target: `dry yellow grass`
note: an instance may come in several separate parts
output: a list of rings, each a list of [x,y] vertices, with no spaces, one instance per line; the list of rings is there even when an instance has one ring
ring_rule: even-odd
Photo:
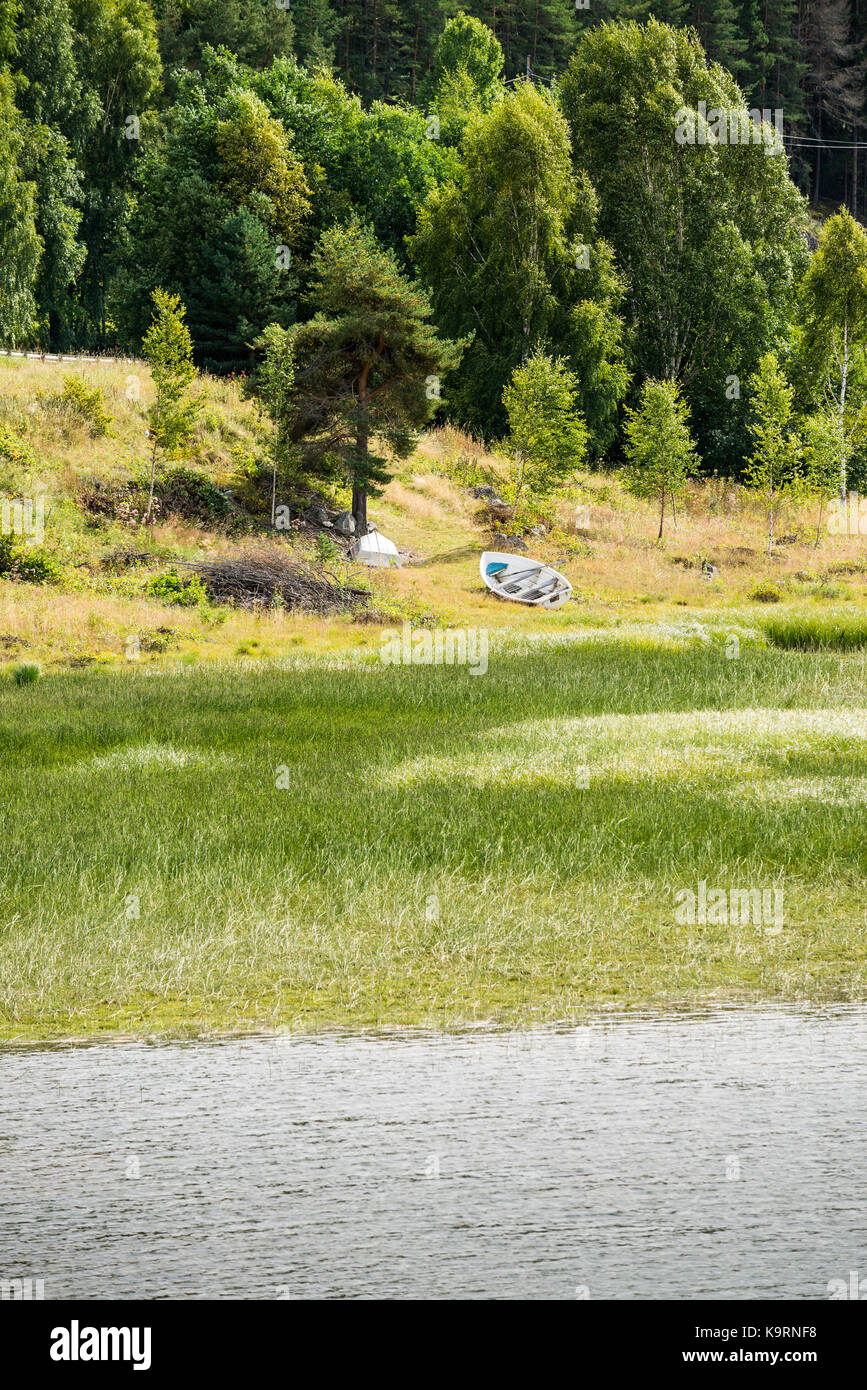
[[[784,508],[776,532],[786,540],[767,557],[763,514],[749,492],[718,479],[692,486],[675,525],[667,519],[664,542],[657,545],[655,509],[625,494],[614,474],[586,474],[562,496],[550,516],[547,534],[526,538],[530,552],[564,572],[576,587],[575,601],[553,614],[497,600],[482,586],[477,568],[480,552],[499,543],[483,523],[481,506],[461,484],[470,476],[489,478],[501,491],[508,486],[508,463],[460,431],[444,425],[426,435],[381,496],[370,500],[370,517],[410,556],[401,571],[364,573],[391,617],[431,615],[436,621],[540,633],[699,613],[759,615],[763,609],[748,596],[758,582],[772,581],[786,604],[819,606],[826,598],[856,608],[865,603],[864,573],[837,574],[833,571],[861,563],[865,539],[824,535],[814,549],[815,508]],[[299,647],[317,652],[379,643],[377,626],[301,615],[266,615],[223,610],[218,617],[156,603],[135,592],[135,583],[107,579],[99,564],[101,555],[122,542],[156,551],[152,569],[169,568],[173,555],[186,558],[233,551],[239,542],[220,532],[175,516],[162,516],[146,537],[118,525],[92,526],[72,502],[84,479],[128,477],[130,466],[146,460],[145,413],[153,387],[142,364],[56,364],[0,358],[0,426],[10,427],[37,460],[34,468],[0,461],[0,493],[10,496],[43,487],[50,499],[46,543],[63,565],[66,580],[62,588],[0,582],[0,663],[27,655],[50,664],[123,660],[126,636],[141,629],[174,628],[166,653],[141,654],[147,661],[224,659],[249,646],[251,655],[282,655]],[[203,376],[199,385],[206,399],[192,459],[219,483],[238,485],[238,469],[256,444],[255,415],[237,383]],[[101,439],[51,404],[69,374],[101,388],[112,418],[111,433]],[[721,571],[711,584],[701,574],[703,556]]]

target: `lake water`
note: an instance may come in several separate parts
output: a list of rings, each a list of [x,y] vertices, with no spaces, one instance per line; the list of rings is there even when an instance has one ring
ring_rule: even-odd
[[[46,1298],[212,1297],[271,1298],[828,1298],[827,1283],[857,1270],[867,1280],[867,1224],[864,1195],[867,1166],[867,1009],[794,1011],[774,1009],[594,1021],[575,1029],[492,1034],[249,1038],[215,1042],[97,1045],[0,1052],[0,1278],[43,1278]]]

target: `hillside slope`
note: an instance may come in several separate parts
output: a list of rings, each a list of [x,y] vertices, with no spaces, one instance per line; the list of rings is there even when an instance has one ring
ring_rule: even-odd
[[[267,429],[243,394],[243,381],[201,378],[204,408],[193,448],[185,461],[170,466],[154,525],[141,525],[149,450],[144,413],[153,387],[142,364],[51,363],[0,358],[0,498],[33,503],[35,528],[44,509],[44,534],[4,538],[46,573],[8,564],[0,580],[0,659],[7,665],[27,659],[55,668],[124,662],[132,650],[145,663],[281,656],[298,651],[379,650],[382,629],[396,624],[467,625],[529,634],[657,624],[663,634],[673,621],[761,625],[771,607],[752,596],[770,599],[775,614],[865,614],[864,537],[830,535],[823,525],[817,549],[815,507],[786,509],[778,526],[780,542],[771,558],[765,553],[764,520],[755,501],[743,488],[720,478],[692,484],[683,514],[658,545],[653,509],[625,495],[614,474],[584,475],[531,518],[535,532],[523,538],[529,552],[561,569],[576,587],[573,602],[554,614],[497,600],[484,589],[477,570],[480,551],[498,542],[484,504],[471,490],[482,483],[508,493],[508,461],[446,427],[428,434],[371,508],[371,517],[403,552],[403,567],[388,573],[350,564],[344,539],[309,517],[323,507],[331,517],[348,504],[348,493],[338,487],[315,496],[301,487],[280,488],[294,518],[291,529],[275,537],[270,528]],[[370,589],[367,601],[327,616],[283,606],[248,608],[197,601],[194,589],[179,603],[194,565],[216,557],[237,558],[263,543],[348,587]],[[96,406],[81,408],[80,385],[98,393]],[[708,583],[704,561],[719,571]]]

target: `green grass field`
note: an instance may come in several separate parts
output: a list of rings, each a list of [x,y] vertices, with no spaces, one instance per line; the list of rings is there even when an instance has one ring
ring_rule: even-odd
[[[361,657],[299,658],[298,663],[52,673],[31,686],[0,682],[2,865],[0,880],[0,1015],[5,1039],[283,1026],[454,1025],[569,1018],[591,1007],[770,997],[863,998],[867,992],[864,805],[867,792],[866,655],[750,647],[728,660],[721,644],[641,640],[601,633],[596,640],[492,645],[486,676],[459,667],[387,666]],[[725,890],[782,888],[786,913],[782,931],[759,924],[681,925],[675,895],[702,882]]]
[[[231,498],[232,522],[173,503],[145,528],[126,493],[148,459],[144,412],[153,386],[141,368],[141,399],[128,399],[125,364],[75,368],[83,383],[101,393],[111,430],[99,435],[61,403],[69,364],[0,361],[0,499],[44,497],[44,583],[0,574],[0,1037],[20,1039],[265,1027],[485,1024],[567,1018],[592,1008],[758,997],[853,998],[867,995],[863,835],[867,725],[867,575],[861,534],[817,533],[816,506],[790,499],[779,517],[779,543],[768,557],[764,514],[749,490],[724,478],[695,479],[661,545],[653,507],[628,495],[613,471],[580,475],[548,501],[525,544],[574,583],[574,599],[556,614],[496,600],[480,583],[479,554],[499,542],[471,484],[508,485],[509,461],[447,425],[424,435],[370,512],[405,555],[401,570],[363,572],[326,553],[333,533],[307,526],[276,541],[289,556],[374,586],[369,608],[357,615],[201,603],[180,607],[153,586],[181,564],[237,555],[266,535],[271,493],[262,426],[236,382],[201,377],[205,405],[187,463]],[[378,660],[384,625],[492,629],[488,674],[472,675],[465,667],[385,666]],[[677,920],[678,902],[701,885],[726,893],[783,891],[784,923]],[[334,513],[350,500],[340,488],[322,496]],[[106,512],[91,503],[110,487],[122,489]]]

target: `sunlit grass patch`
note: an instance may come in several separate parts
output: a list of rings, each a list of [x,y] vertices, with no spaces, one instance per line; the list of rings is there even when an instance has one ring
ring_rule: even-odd
[[[776,647],[789,650],[814,651],[818,650],[847,651],[867,648],[867,612],[836,612],[826,613],[788,613],[763,622],[762,627],[770,643]]]
[[[703,710],[669,713],[599,715],[574,719],[537,720],[480,733],[455,757],[430,756],[412,760],[391,770],[387,776],[398,786],[431,781],[450,783],[461,778],[478,786],[518,784],[559,787],[612,780],[639,781],[663,779],[683,784],[725,778],[719,790],[729,795],[762,794],[762,778],[792,760],[825,757],[840,765],[857,755],[867,771],[867,709],[753,709]]]
[[[567,1017],[586,1007],[719,997],[867,996],[864,811],[867,717],[864,657],[744,648],[733,661],[717,643],[619,642],[613,632],[604,640],[494,645],[487,676],[473,678],[461,667],[385,667],[367,656],[253,660],[146,674],[150,667],[47,675],[25,693],[0,681],[0,811],[4,848],[0,877],[0,1009],[3,1035],[65,1035],[104,1029],[185,1031],[199,1026],[429,1024]],[[786,925],[774,938],[755,927],[684,929],[674,919],[675,895],[703,880],[728,888],[784,888]]]

